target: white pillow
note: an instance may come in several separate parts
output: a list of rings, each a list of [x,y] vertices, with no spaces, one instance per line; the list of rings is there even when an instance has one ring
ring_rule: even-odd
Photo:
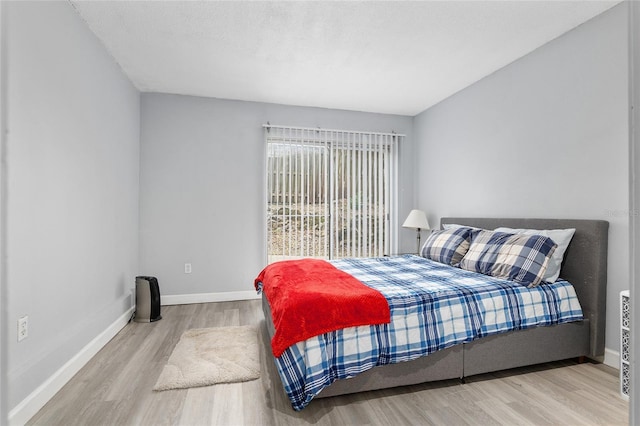
[[[503,227],[494,229],[498,232],[515,233],[530,235],[541,235],[552,239],[557,245],[557,247],[548,263],[547,269],[543,277],[543,281],[551,283],[555,282],[559,277],[561,266],[565,252],[575,232],[575,228],[547,230],[523,229],[518,229]]]
[[[475,230],[480,230],[483,228],[479,228],[466,225],[454,224],[443,224],[442,226],[444,230],[447,230],[461,228],[461,227],[468,228]]]

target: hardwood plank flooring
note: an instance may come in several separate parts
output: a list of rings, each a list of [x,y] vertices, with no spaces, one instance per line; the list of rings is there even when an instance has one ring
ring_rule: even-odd
[[[628,425],[628,403],[619,396],[617,370],[600,364],[566,361],[487,374],[467,378],[465,384],[452,380],[315,400],[304,410],[297,412],[292,409],[284,393],[272,359],[259,300],[172,306],[162,307],[162,320],[155,323],[130,323],[117,335],[59,392],[30,421],[28,425],[297,425],[303,424],[328,425],[346,424],[375,425]],[[151,390],[181,335],[186,329],[234,325],[257,325],[263,349],[261,357],[262,379],[249,382],[161,392]]]

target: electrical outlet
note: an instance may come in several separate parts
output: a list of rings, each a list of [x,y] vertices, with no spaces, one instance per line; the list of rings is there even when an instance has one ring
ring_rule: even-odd
[[[28,337],[28,316],[24,316],[18,319],[18,334],[17,338],[19,342],[23,340]]]
[[[191,263],[185,263],[184,266],[184,273],[186,274],[190,274],[192,271],[192,267]]]

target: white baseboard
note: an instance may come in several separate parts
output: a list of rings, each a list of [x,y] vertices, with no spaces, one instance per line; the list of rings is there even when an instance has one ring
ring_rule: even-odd
[[[604,359],[603,363],[611,367],[618,369],[620,369],[620,355],[618,351],[610,350],[612,349],[605,348],[605,352]]]
[[[133,308],[128,310],[106,329],[84,347],[73,357],[37,388],[14,408],[9,413],[9,425],[23,425],[37,413],[69,380],[102,348],[127,324],[133,312]]]
[[[217,302],[236,301],[257,299],[262,296],[257,295],[255,291],[236,291],[234,292],[206,293],[177,295],[161,295],[161,305],[178,305],[185,304],[206,303]]]

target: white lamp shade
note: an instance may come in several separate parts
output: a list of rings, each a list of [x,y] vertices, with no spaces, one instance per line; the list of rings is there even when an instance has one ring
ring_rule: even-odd
[[[405,228],[428,230],[429,228],[429,224],[425,212],[421,210],[414,209],[410,213],[406,219],[402,226]]]

